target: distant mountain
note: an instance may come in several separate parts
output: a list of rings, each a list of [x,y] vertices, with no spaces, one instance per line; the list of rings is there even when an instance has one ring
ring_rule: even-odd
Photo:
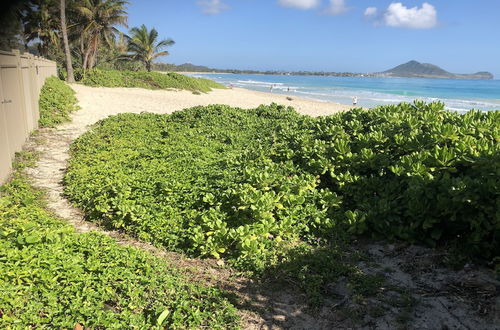
[[[447,71],[435,65],[426,63],[421,63],[413,60],[395,67],[389,70],[383,72],[380,74],[385,76],[400,77],[410,77],[433,78],[463,79],[484,79],[486,80],[493,79],[493,75],[488,72],[479,72],[472,74],[454,74]]]
[[[188,72],[205,72],[209,73],[214,72],[222,73],[245,74],[289,75],[333,76],[340,77],[412,77],[435,78],[464,79],[493,79],[493,75],[488,72],[480,72],[473,74],[453,74],[435,65],[424,63],[420,63],[416,61],[410,61],[410,62],[400,65],[392,69],[379,73],[364,73],[342,72],[318,72],[300,71],[296,72],[288,71],[264,71],[250,70],[220,69],[210,68],[206,66],[196,65],[190,63],[186,63],[179,65],[163,63],[153,63],[153,69],[159,71]]]

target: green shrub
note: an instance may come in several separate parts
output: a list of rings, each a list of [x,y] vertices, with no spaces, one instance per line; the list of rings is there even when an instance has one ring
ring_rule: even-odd
[[[119,246],[112,238],[96,233],[76,234],[73,228],[46,212],[39,193],[33,190],[18,172],[12,181],[0,188],[0,328],[73,328],[78,323],[87,328],[154,328],[160,325],[167,328],[233,328],[238,326],[235,308],[226,300],[220,291],[190,283],[176,270],[165,264],[164,260],[158,259],[143,251],[134,248]]]
[[[53,76],[46,79],[45,83],[40,92],[39,105],[39,110],[40,114],[39,125],[41,127],[53,127],[56,125],[70,120],[69,114],[78,109],[75,93],[68,85],[57,77]]]
[[[429,245],[454,242],[465,253],[488,259],[500,256],[500,112],[487,112],[471,111],[462,115],[444,110],[444,105],[440,103],[426,104],[421,101],[414,104],[402,104],[395,106],[382,106],[369,111],[355,110],[332,116],[308,120],[298,129],[288,131],[280,153],[280,161],[291,161],[309,173],[320,176],[321,186],[342,197],[343,201],[341,210],[345,213],[350,232],[413,242],[423,242]]]
[[[464,115],[444,111],[442,103],[382,106],[371,111],[355,110],[326,117],[313,118],[299,115],[292,109],[274,105],[244,110],[221,106],[196,107],[167,115],[141,114],[123,114],[101,121],[74,143],[69,168],[65,178],[67,194],[84,210],[91,220],[99,221],[170,249],[185,251],[192,255],[225,258],[241,269],[260,271],[287,258],[290,250],[305,243],[327,242],[346,233],[354,235],[364,234],[430,244],[454,242],[464,248],[463,252],[486,258],[498,257],[499,251],[499,114],[472,111]]]
[[[209,80],[201,78],[194,78],[176,73],[166,73],[135,71],[126,71],[106,70],[94,69],[86,71],[80,78],[80,82],[88,86],[101,87],[131,87],[153,89],[183,89],[193,91],[208,92],[215,88],[224,88],[224,86]]]

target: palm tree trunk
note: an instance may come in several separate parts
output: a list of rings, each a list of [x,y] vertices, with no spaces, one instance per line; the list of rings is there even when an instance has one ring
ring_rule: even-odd
[[[93,49],[94,41],[95,36],[91,36],[90,39],[91,40],[88,40],[87,50],[85,52],[83,64],[83,68],[84,70],[92,68],[89,62],[90,62]]]
[[[89,56],[88,63],[89,69],[92,69],[95,65],[99,44],[99,36],[97,35],[95,35],[92,40],[91,47],[91,53],[90,51]]]
[[[80,37],[80,47],[81,59],[82,69],[85,69],[85,39],[82,31],[82,35]]]
[[[90,53],[91,50],[90,45],[89,45],[86,50],[84,55],[83,64],[82,66],[85,72],[86,69],[88,69],[88,61]]]
[[[95,65],[96,53],[98,52],[95,50],[91,52],[89,59],[89,69],[92,69]]]
[[[65,0],[61,0],[60,3],[61,26],[65,51],[66,60],[67,76],[67,80],[70,84],[75,82],[74,76],[71,56],[69,46],[68,38],[67,34],[66,17],[65,11],[66,7]]]

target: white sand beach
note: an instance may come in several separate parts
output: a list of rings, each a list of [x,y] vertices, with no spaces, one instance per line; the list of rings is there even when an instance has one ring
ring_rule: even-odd
[[[196,95],[188,91],[151,90],[135,88],[116,88],[90,87],[78,84],[70,85],[76,92],[82,110],[73,114],[74,121],[87,125],[91,124],[110,115],[126,112],[138,113],[142,112],[167,113],[199,105],[222,104],[244,108],[254,108],[262,104],[268,105],[274,102],[280,104],[293,107],[301,113],[313,116],[328,115],[340,111],[350,110],[351,106],[305,99],[292,96],[292,100],[288,100],[286,95],[260,92],[237,88],[231,89],[217,89],[205,94]]]

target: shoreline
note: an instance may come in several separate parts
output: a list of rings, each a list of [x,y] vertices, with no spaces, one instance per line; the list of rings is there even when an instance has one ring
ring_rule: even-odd
[[[234,73],[226,72],[215,72],[217,71],[211,72],[187,72],[167,71],[157,71],[155,72],[164,73],[169,73],[169,72],[181,74],[185,75],[194,74],[220,74],[227,75],[232,74]]]
[[[299,112],[315,116],[326,115],[341,111],[346,111],[355,108],[366,108],[359,105],[355,107],[353,105],[340,103],[331,101],[297,96],[293,94],[288,94],[276,92],[277,93],[270,92],[258,91],[241,87],[231,87],[225,86],[227,89],[213,89],[208,94],[221,90],[230,91],[238,91],[241,93],[252,94],[250,98],[259,98],[263,100],[264,104],[268,105],[273,102],[288,106],[292,106]],[[217,73],[215,72],[175,72],[183,75],[196,74],[206,74]],[[327,109],[323,111],[319,110],[320,105],[324,105]],[[218,73],[216,74],[230,75],[234,73]],[[278,101],[268,101],[275,98]],[[160,73],[166,73],[162,71],[156,71]],[[316,113],[320,111],[320,115]],[[227,104],[225,103],[217,103],[220,104]],[[239,105],[231,105],[233,106],[237,106]],[[248,107],[242,106],[238,106],[241,107]]]
[[[310,87],[297,78],[291,79],[266,77],[266,79],[257,79],[257,75],[250,74],[243,77],[236,76],[232,77],[229,73],[210,76],[210,73],[201,73],[197,74],[185,73],[190,75],[221,82],[226,85],[234,84],[240,88],[285,95],[294,98],[302,98],[351,106],[352,97],[357,96],[359,100],[358,107],[367,108],[373,108],[381,105],[398,104],[402,102],[411,103],[416,99],[428,102],[440,101],[446,104],[446,110],[464,112],[474,109],[485,111],[500,110],[500,95],[488,91],[498,85],[494,80],[484,86],[486,95],[481,91],[474,95],[467,94],[470,83],[464,83],[463,80],[453,79],[455,88],[449,93],[442,89],[448,86],[439,82],[443,79],[434,79],[428,87],[434,87],[441,92],[431,93],[424,90],[417,84],[410,82],[410,78],[397,83],[387,82],[390,87],[379,89],[373,89],[375,85],[357,86],[360,84],[358,80],[345,86],[340,82],[317,82],[321,88]],[[296,86],[289,92],[282,88],[284,86]],[[274,84],[278,84],[276,90],[270,92],[269,88]],[[331,84],[333,90],[330,94],[328,89]],[[328,91],[323,91],[325,87]],[[446,94],[438,95],[446,92]]]
[[[255,95],[255,97],[272,98],[280,101],[273,102],[280,104],[294,107],[299,112],[315,116],[324,115],[330,112],[334,113],[340,111],[347,111],[353,108],[358,108],[351,105],[323,100],[302,97],[298,96],[279,93],[267,92],[258,91],[239,87],[233,87],[232,89],[228,88],[227,90],[234,90],[242,93]],[[325,112],[322,114],[312,114],[308,113],[314,108],[316,111]],[[325,107],[324,111],[320,111],[319,107]]]

